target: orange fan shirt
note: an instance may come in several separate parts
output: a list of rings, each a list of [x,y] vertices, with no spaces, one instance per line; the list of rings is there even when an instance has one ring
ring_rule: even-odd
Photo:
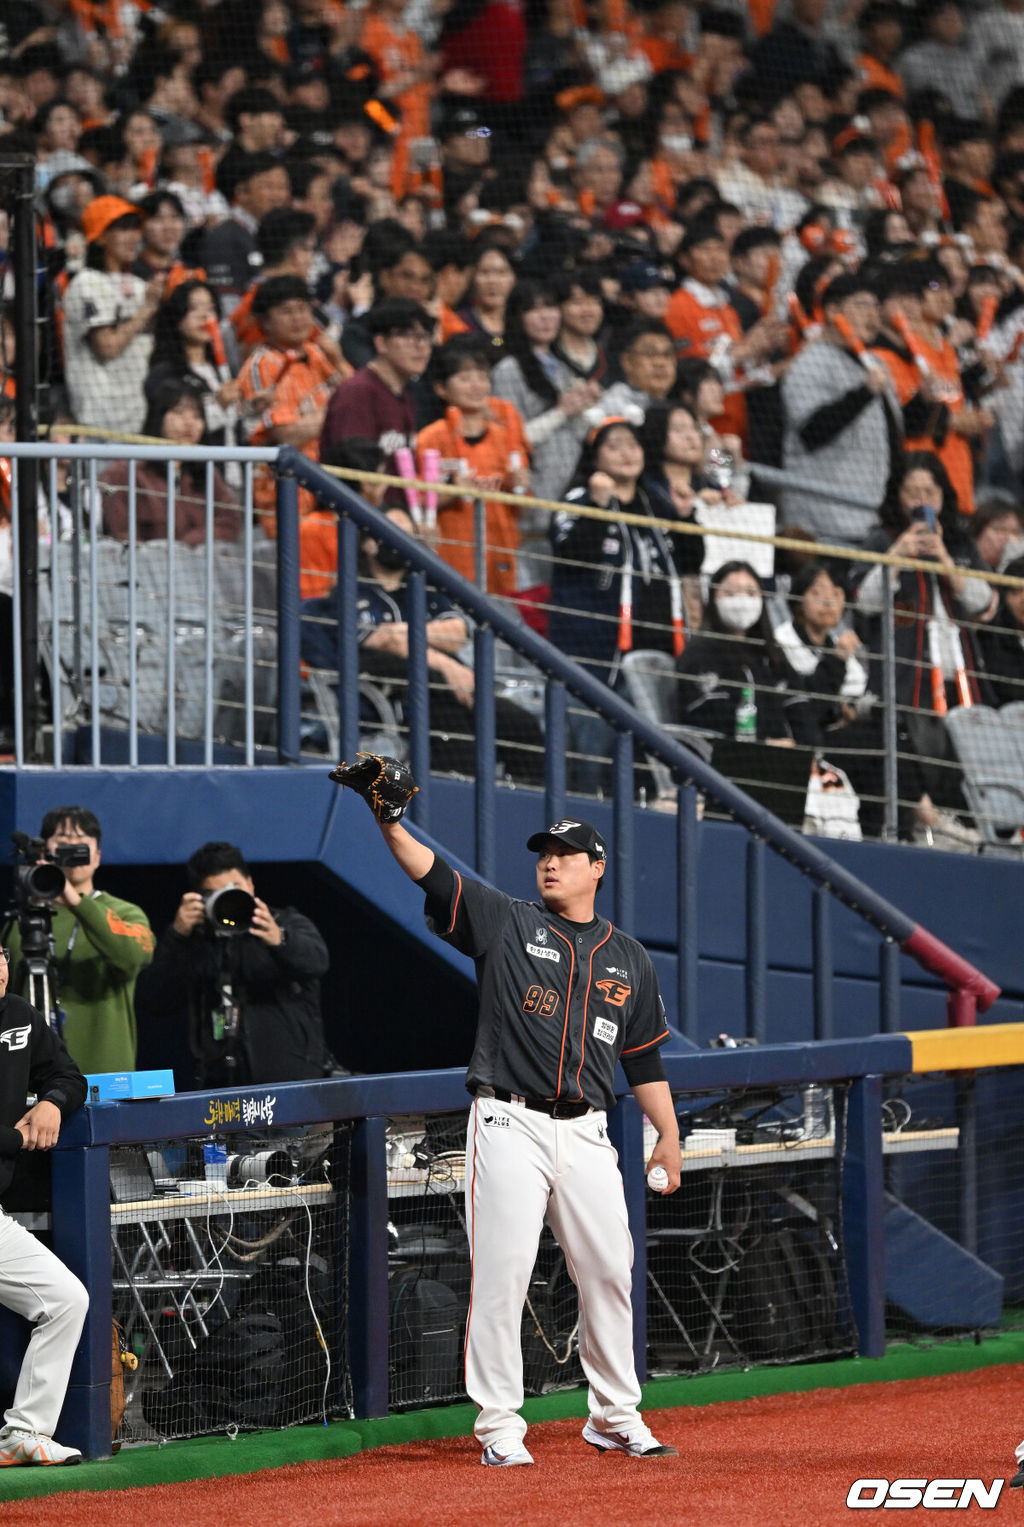
[[[469,325],[464,322],[453,309],[445,303],[441,303],[439,309],[440,341],[442,343],[456,335],[470,332]]]
[[[470,470],[483,477],[501,476],[502,492],[512,490],[510,456],[518,451],[522,465],[530,459],[522,417],[513,404],[494,397],[489,399],[490,418],[482,438],[469,442],[463,433],[461,412],[455,408],[447,408],[444,418],[424,428],[417,436],[417,452],[430,448],[440,451],[443,471],[457,471],[459,461],[465,461]],[[515,507],[485,500],[487,591],[510,596],[516,587],[516,553],[520,540]],[[469,580],[474,579],[474,520],[473,499],[449,497],[440,501],[438,510],[439,556]]]
[[[973,461],[969,441],[949,429],[941,446],[931,434],[906,439],[905,444],[906,451],[925,450],[934,452],[943,462],[955,490],[961,511],[966,514],[974,513]],[[958,358],[954,347],[943,338],[938,346],[930,344],[922,334],[915,332],[915,339],[932,375],[946,381],[956,392],[947,405],[951,416],[963,410],[963,396]],[[886,346],[870,351],[884,363],[891,376],[898,401],[903,409],[921,387],[922,374],[915,360],[906,358]]]
[[[238,380],[243,400],[268,391],[271,395],[269,404],[258,417],[249,442],[255,446],[272,445],[274,429],[296,422],[325,404],[339,378],[332,364],[311,340],[303,351],[284,351],[264,345],[254,350],[243,365]],[[300,537],[300,589],[303,599],[327,594],[337,577],[337,520],[332,512],[321,509],[309,490],[299,489]],[[261,464],[254,473],[254,503],[267,536],[276,539],[276,480],[271,470]],[[314,462],[319,460],[319,437],[315,435],[297,448]]]
[[[737,311],[727,302],[721,299],[709,305],[693,288],[698,284],[687,282],[672,295],[665,316],[665,323],[676,341],[681,358],[709,359],[717,340],[724,335],[736,342],[742,339],[742,327]],[[711,422],[720,433],[733,432],[747,445],[747,411],[745,397],[741,390],[726,391],[723,412]]]
[[[677,39],[647,33],[636,38],[636,46],[648,59],[655,74],[673,71],[688,73],[693,64],[693,55],[685,51],[680,47]]]
[[[882,89],[888,91],[901,101],[905,98],[905,88],[901,76],[865,51],[857,57],[856,66],[863,88]]]
[[[260,282],[256,281],[243,295],[232,313],[229,320],[235,332],[236,340],[243,353],[267,342],[259,320],[254,315],[252,310],[254,297]],[[318,346],[318,338],[324,331],[320,325],[314,323],[314,330],[310,340],[312,346]],[[352,374],[349,370],[344,375]]]
[[[254,316],[252,310],[254,298],[259,282],[252,285],[242,296],[230,316],[230,321],[235,333],[238,344],[243,350],[252,348],[266,341],[259,321]]]
[[[921,388],[921,374],[915,362],[887,347],[872,347],[868,350],[885,365],[891,377],[896,396],[901,408],[905,408],[912,398]]]
[[[973,474],[974,470],[970,444],[966,438],[955,433],[951,427],[942,446],[938,447],[927,437],[906,440],[907,451],[926,449],[935,450],[946,469],[958,499],[961,513],[973,515],[975,508]],[[941,335],[938,344],[932,344],[922,333],[916,332],[917,343],[932,375],[948,383],[953,396],[947,405],[953,417],[963,412],[964,398],[959,361],[955,347]]]
[[[372,11],[367,14],[361,38],[361,45],[374,61],[383,84],[388,84],[406,71],[421,68],[427,60],[421,40],[413,30],[396,30],[387,19]],[[402,113],[401,124],[402,137],[406,140],[430,136],[430,107],[432,87],[429,81],[422,81],[399,94],[395,100]]]

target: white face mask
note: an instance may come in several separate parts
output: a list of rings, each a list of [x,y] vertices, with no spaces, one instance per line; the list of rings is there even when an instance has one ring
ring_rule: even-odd
[[[760,594],[727,594],[716,597],[716,607],[722,623],[727,629],[737,631],[746,631],[755,625],[760,618],[763,608],[763,600]]]

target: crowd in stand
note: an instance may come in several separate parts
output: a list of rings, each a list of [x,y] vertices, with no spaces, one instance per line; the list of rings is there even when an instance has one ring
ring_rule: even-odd
[[[569,654],[618,684],[624,651],[658,649],[680,669],[677,720],[732,737],[751,703],[761,742],[872,748],[882,601],[879,569],[832,556],[780,558],[769,578],[747,561],[704,570],[704,538],[663,528],[703,517],[768,499],[789,538],[927,558],[936,573],[897,576],[899,702],[912,721],[958,704],[1024,701],[1023,601],[957,569],[1021,572],[1024,451],[1024,1],[762,0],[699,7],[675,0],[166,0],[9,0],[0,19],[0,152],[35,156],[39,221],[54,303],[43,374],[67,421],[181,443],[293,445],[317,461],[392,469],[403,446],[466,494],[442,499],[435,524],[412,523],[453,567],[513,600]],[[329,604],[336,560],[335,520],[305,491],[300,497],[303,595]],[[900,783],[926,827],[962,807],[954,771]],[[138,537],[167,534],[167,480],[140,476]],[[126,536],[125,471],[114,465],[100,480],[104,530]],[[238,535],[238,482],[217,474],[215,536]],[[275,535],[274,482],[257,473],[254,506],[265,534]],[[511,508],[486,496],[497,489],[560,502],[559,513]],[[188,513],[188,465],[175,534],[202,539],[204,513]],[[14,396],[13,325],[1,327],[4,394]],[[650,526],[581,515],[586,504],[659,521]],[[471,695],[442,644],[434,667]],[[582,753],[600,742],[582,719],[574,741]],[[790,487],[757,476],[766,467],[791,473]],[[473,548],[483,500],[486,555]],[[386,609],[367,628],[402,620]],[[907,751],[926,747],[910,724]]]

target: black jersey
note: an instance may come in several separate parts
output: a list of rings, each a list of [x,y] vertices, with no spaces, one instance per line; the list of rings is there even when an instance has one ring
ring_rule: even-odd
[[[471,1093],[485,1084],[536,1099],[585,1102],[600,1109],[613,1107],[615,1066],[662,1044],[670,1035],[653,967],[645,948],[598,916],[587,924],[573,923],[539,904],[518,900],[477,881],[465,879],[437,858],[423,885],[427,892],[427,922],[432,931],[475,961],[479,991],[479,1013],[476,1041],[466,1080]]]
[[[14,1170],[14,1157],[23,1148],[23,1138],[12,1126],[27,1112],[27,1095],[33,1093],[39,1100],[53,1102],[65,1119],[86,1100],[87,1083],[61,1040],[50,1028],[45,1019],[25,1000],[13,993],[0,998],[0,1191],[7,1189]]]

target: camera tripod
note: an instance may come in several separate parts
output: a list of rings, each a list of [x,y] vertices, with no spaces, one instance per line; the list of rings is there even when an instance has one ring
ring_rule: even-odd
[[[52,1030],[59,1035],[62,1025],[62,1014],[59,1007],[59,985],[52,929],[53,907],[36,905],[11,909],[6,915],[3,931],[3,941],[7,943],[12,927],[17,924],[21,940],[21,951],[24,974],[23,997],[36,1011],[43,1015]]]
[[[57,1002],[58,987],[54,963],[49,954],[46,958],[25,957],[26,979],[24,995],[29,1004],[46,1018],[47,1023],[56,1033],[60,1033],[62,1014]]]

